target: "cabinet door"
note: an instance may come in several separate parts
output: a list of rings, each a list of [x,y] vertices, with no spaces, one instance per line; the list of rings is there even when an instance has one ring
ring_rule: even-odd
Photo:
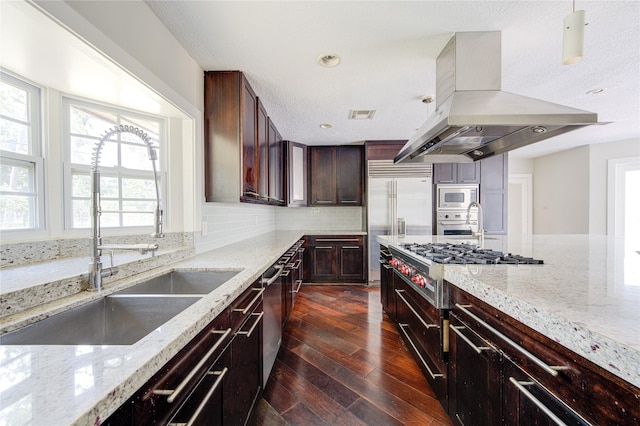
[[[280,205],[284,205],[285,202],[284,197],[284,155],[282,138],[274,123],[269,118],[268,122],[269,158],[269,183],[268,187],[269,199],[270,204]]]
[[[454,313],[450,315],[449,389],[449,414],[454,424],[463,425],[501,425],[501,384],[502,380],[501,371],[501,353],[458,318]]]
[[[480,178],[481,162],[474,162],[472,163],[459,163],[455,165],[457,169],[457,183],[461,184],[465,184],[470,183],[476,184],[480,182]]]
[[[269,197],[269,153],[270,149],[268,136],[269,132],[267,112],[258,98],[257,115],[257,134],[258,166],[258,180],[257,184],[258,190],[258,197],[263,203],[268,203]]]
[[[339,279],[350,280],[364,280],[365,276],[365,263],[364,258],[365,248],[361,245],[338,245],[339,253],[339,259],[340,263],[339,268]]]
[[[505,153],[481,160],[481,171],[480,202],[483,207],[483,226],[487,234],[507,234],[507,214],[508,202],[507,198],[508,188],[508,154]]]
[[[285,173],[286,178],[287,198],[287,204],[290,206],[307,206],[307,146],[298,143],[289,141],[287,144],[287,157]]]
[[[336,205],[336,147],[309,147],[309,177],[310,199],[310,205]]]
[[[257,121],[256,117],[257,109],[257,98],[245,77],[242,78],[241,99],[241,132],[242,154],[243,199],[257,199],[258,195],[258,189],[257,185],[258,177],[256,144],[257,138],[256,131]],[[232,179],[232,177],[227,178]]]
[[[454,163],[433,163],[433,169],[434,183],[439,184],[449,184],[456,183],[457,179],[457,169]]]
[[[357,206],[362,205],[363,195],[363,171],[364,159],[363,148],[359,146],[338,146],[336,150],[336,194],[337,204],[342,205],[350,205]]]
[[[311,257],[311,270],[310,277],[312,281],[321,281],[325,280],[330,281],[335,281],[337,276],[337,249],[335,245],[322,243],[321,244],[310,247]]]

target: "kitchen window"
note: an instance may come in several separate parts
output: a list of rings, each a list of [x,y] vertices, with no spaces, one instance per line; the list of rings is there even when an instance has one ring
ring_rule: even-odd
[[[162,118],[102,105],[63,97],[65,120],[65,133],[64,138],[67,148],[64,171],[65,201],[65,228],[70,229],[90,228],[91,222],[90,201],[91,197],[90,178],[90,169],[95,147],[105,133],[115,125],[124,125],[136,127],[147,133],[151,142],[157,149],[159,160],[157,166],[160,178],[161,198],[165,199],[163,182],[167,181],[162,161],[165,142],[165,122]],[[139,227],[153,226],[156,200],[152,164],[148,157],[147,145],[137,136],[127,133],[116,133],[104,143],[100,156],[101,214],[100,220],[102,228]]]
[[[0,230],[8,231],[44,228],[44,193],[41,118],[41,93],[40,88],[0,71]]]

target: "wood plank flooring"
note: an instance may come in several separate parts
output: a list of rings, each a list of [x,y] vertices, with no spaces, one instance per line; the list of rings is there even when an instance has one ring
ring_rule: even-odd
[[[258,410],[252,421],[253,425],[394,425],[451,425],[450,421],[400,337],[396,328],[382,312],[379,287],[349,286],[306,285],[301,288],[294,309],[284,331],[282,345]]]

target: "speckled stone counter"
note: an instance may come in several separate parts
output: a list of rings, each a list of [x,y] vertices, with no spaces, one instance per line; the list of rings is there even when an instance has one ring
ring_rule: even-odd
[[[164,364],[252,283],[294,243],[304,234],[296,231],[278,231],[210,251],[151,271],[135,277],[136,282],[174,270],[200,270],[223,269],[240,271],[237,275],[215,290],[133,345],[118,346],[0,346],[0,424],[49,425],[94,425],[105,419],[142,385]],[[121,287],[130,286],[132,282],[124,282]]]
[[[485,247],[544,260],[544,265],[445,265],[445,279],[460,288],[527,325],[630,383],[640,388],[640,263],[640,255],[636,254],[637,247],[625,250],[624,241],[603,236],[577,235],[536,235],[529,239],[503,238],[486,239]],[[404,242],[446,241],[459,244],[462,240],[427,236],[407,236],[403,238],[384,236],[377,238],[382,245],[397,245]]]

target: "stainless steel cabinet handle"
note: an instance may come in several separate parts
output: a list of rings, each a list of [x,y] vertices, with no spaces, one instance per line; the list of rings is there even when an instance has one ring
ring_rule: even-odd
[[[545,414],[557,425],[561,426],[565,426],[567,424],[560,419],[548,408],[531,393],[525,386],[529,386],[535,383],[532,381],[519,381],[512,377],[509,377],[509,381],[528,399],[534,404]],[[580,416],[572,410],[571,410],[573,414],[577,416],[587,424],[591,424],[587,422]],[[556,397],[552,395],[554,398]]]
[[[486,346],[479,347],[474,344],[471,340],[464,335],[460,330],[465,329],[467,327],[450,325],[450,329],[470,346],[473,348],[476,353],[480,354],[482,351],[491,349],[490,347]]]
[[[289,269],[286,270],[280,274],[280,277],[285,277],[289,276],[291,270]]]
[[[166,394],[170,393],[167,399],[168,404],[173,402],[189,383],[206,362],[208,361],[211,356],[226,339],[233,329],[229,328],[225,331],[214,331],[214,333],[223,333],[216,343],[212,346],[206,354],[173,391],[169,390],[163,390],[153,391],[154,394]]]
[[[227,366],[223,370],[219,371],[211,372],[206,373],[211,374],[218,375],[218,377],[209,390],[189,420],[186,424],[186,426],[190,426],[194,425],[198,417],[202,411],[208,404],[209,401],[215,392],[222,382],[222,381],[228,370]],[[179,425],[174,423],[170,423],[170,425]]]
[[[341,200],[340,203],[358,203],[358,200]]]
[[[303,260],[300,259],[296,260],[296,261],[292,267],[292,269],[297,270],[299,269],[302,262],[302,261]]]
[[[526,357],[540,367],[545,371],[555,377],[558,377],[558,370],[568,369],[570,367],[562,366],[550,366],[541,360],[521,346],[485,322],[466,308],[471,306],[469,305],[464,306],[457,303],[454,305],[463,312],[475,320],[480,324]]]
[[[253,316],[257,316],[258,317],[252,326],[248,331],[239,331],[236,333],[240,335],[244,335],[248,338],[250,337],[252,333],[259,323],[262,318],[264,314],[264,312],[260,312],[258,315],[258,313],[254,313],[250,314]]]
[[[361,246],[342,246],[342,249],[361,249]]]
[[[256,197],[260,197],[260,195],[258,193],[250,191],[246,191],[245,193],[244,191],[244,195],[247,195]]]
[[[319,242],[356,242],[360,240],[357,238],[317,238],[316,241]]]
[[[427,370],[430,376],[434,379],[438,377],[443,377],[443,374],[439,373],[433,373],[433,372],[424,359],[413,342],[408,334],[405,330],[406,327],[408,327],[408,324],[399,324],[401,330],[414,350],[418,356],[420,360]]]
[[[254,291],[258,291],[258,293],[247,306],[246,308],[242,309],[238,308],[234,308],[232,312],[240,312],[244,315],[246,315],[254,304],[262,295],[265,289],[261,288],[262,289],[254,289]]]
[[[411,305],[409,301],[401,294],[406,291],[404,290],[395,289],[396,294],[401,298],[406,305],[420,322],[422,323],[425,328],[437,328],[440,326],[437,324],[427,324]]]
[[[333,204],[333,201],[329,200],[316,200],[312,203],[319,204]]]
[[[297,280],[296,283],[297,283],[297,287],[295,291],[293,292],[298,293],[300,289],[302,284],[302,280]]]
[[[314,248],[319,249],[331,249],[334,247],[328,246],[317,246]]]
[[[381,250],[380,249],[380,253],[384,256],[389,257],[387,256],[391,256],[391,253],[389,251]]]

